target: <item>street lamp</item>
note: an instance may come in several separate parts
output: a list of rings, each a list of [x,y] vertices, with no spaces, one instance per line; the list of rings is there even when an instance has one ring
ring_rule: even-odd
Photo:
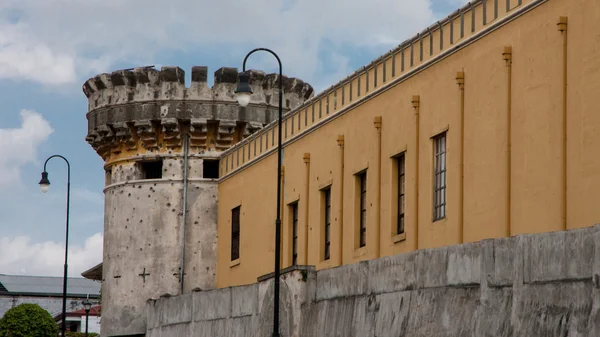
[[[91,309],[92,304],[87,298],[83,301],[83,305],[86,313],[86,322],[85,333],[85,337],[88,337],[88,329],[89,323],[88,325],[89,319],[89,313]]]
[[[48,174],[46,170],[46,167],[49,160],[56,157],[63,159],[67,165],[67,178],[66,223],[65,255],[64,265],[63,284],[62,307],[62,317],[61,336],[65,337],[66,325],[66,307],[67,285],[67,271],[68,267],[67,263],[68,253],[69,224],[69,217],[70,195],[70,164],[68,160],[64,157],[59,155],[53,155],[46,160],[44,164],[44,169],[42,173],[41,172],[42,177],[39,183],[42,192],[47,192],[50,186],[50,182],[48,178]]]
[[[249,83],[249,76],[246,72],[246,62],[249,56],[255,52],[260,51],[265,51],[270,53],[277,59],[279,66],[279,103],[278,126],[278,149],[277,172],[277,196],[275,234],[275,265],[274,288],[274,306],[273,337],[279,337],[279,311],[280,277],[280,254],[281,228],[281,178],[282,156],[282,122],[283,108],[282,104],[283,100],[282,64],[280,59],[276,53],[269,49],[263,48],[256,48],[248,53],[244,59],[243,63],[242,74],[239,75],[239,83],[235,91],[237,100],[240,106],[244,107],[249,104],[252,93]]]

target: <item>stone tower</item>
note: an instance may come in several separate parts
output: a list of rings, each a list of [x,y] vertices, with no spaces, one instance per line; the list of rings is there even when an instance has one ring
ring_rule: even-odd
[[[251,84],[254,94],[250,105],[242,109],[238,106],[233,95],[239,71],[235,68],[221,68],[214,73],[214,84],[212,88],[207,85],[207,67],[192,67],[191,87],[185,87],[183,69],[176,67],[163,67],[160,71],[150,68],[139,68],[95,76],[84,83],[83,90],[88,99],[88,133],[86,140],[105,161],[105,204],[102,300],[102,336],[120,336],[144,334],[146,330],[145,304],[148,299],[167,294],[174,295],[200,289],[210,289],[216,286],[218,162],[220,153],[277,118],[278,104],[278,75],[251,71]],[[285,111],[295,108],[313,95],[313,88],[299,79],[283,77]]]

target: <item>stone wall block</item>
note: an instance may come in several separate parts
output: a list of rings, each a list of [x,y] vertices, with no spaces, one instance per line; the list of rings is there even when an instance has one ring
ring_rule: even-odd
[[[368,275],[369,277],[369,292],[374,294],[408,290],[417,288],[417,264],[418,252],[411,252],[409,253],[396,255],[375,260],[368,261],[369,269]]]
[[[376,299],[378,307],[375,313],[374,327],[375,336],[384,337],[407,336],[407,332],[411,297],[411,291],[403,291],[377,295]]]
[[[366,294],[368,289],[368,279],[369,265],[367,261],[358,263],[324,270],[317,272],[317,301],[346,296],[352,296]]]
[[[448,261],[448,249],[444,246],[443,248],[429,249],[418,251],[416,266],[417,270],[417,284],[419,288],[440,287],[447,285],[447,273],[446,273]]]
[[[460,288],[456,287],[443,287],[445,288],[428,289],[424,289],[413,291],[411,295],[408,324],[406,336],[424,337],[435,336],[474,336],[473,332],[476,318],[474,314],[477,310],[479,302],[479,289],[475,287]]]
[[[250,316],[254,314],[257,310],[258,292],[258,284],[252,284],[252,285],[233,287],[231,289],[232,302],[231,307],[231,317],[237,317]]]
[[[482,271],[487,279],[488,285],[491,287],[506,286],[513,284],[514,270],[515,249],[517,249],[517,239],[513,237],[514,238],[500,239],[490,239],[482,242],[483,256],[483,260],[482,264],[484,269]]]
[[[158,300],[148,300],[146,306],[147,329],[154,329],[160,327],[161,323],[162,315],[159,306]]]
[[[594,243],[593,238],[594,228],[579,229],[559,232],[547,233],[544,235],[529,235],[524,237],[527,241],[525,247],[524,258],[525,268],[524,283],[548,282],[569,279],[591,279],[592,275],[592,265],[594,257]]]
[[[448,254],[448,264],[446,269],[447,279],[447,284],[451,286],[458,286],[477,285],[481,283],[482,271],[481,265],[482,261],[482,244],[477,242],[475,243],[471,243],[453,246],[447,248]]]
[[[188,323],[192,321],[193,299],[192,294],[185,294],[177,297],[161,298],[158,301],[157,309],[162,312],[161,319],[161,326],[181,323]]]
[[[229,318],[231,314],[231,288],[219,289],[193,293],[193,321],[202,321]]]

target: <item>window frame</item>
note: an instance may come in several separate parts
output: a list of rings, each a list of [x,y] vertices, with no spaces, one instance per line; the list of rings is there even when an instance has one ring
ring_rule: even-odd
[[[322,196],[323,210],[323,245],[324,243],[322,256],[324,261],[330,260],[331,256],[331,185],[321,189]]]
[[[405,152],[399,154],[394,158],[396,166],[396,193],[397,202],[396,203],[397,210],[396,211],[396,227],[394,232],[397,236],[405,233],[406,197],[406,159]]]
[[[446,218],[447,210],[447,198],[446,194],[447,186],[447,130],[432,137],[433,143],[433,190],[432,213],[433,222],[435,222]]]
[[[235,261],[240,258],[241,234],[240,236],[241,230],[241,205],[236,207],[231,210],[231,251],[230,253],[231,261]],[[235,230],[237,226],[237,231]]]
[[[363,171],[358,173],[357,172],[356,177],[358,181],[358,247],[361,248],[366,246],[367,236],[367,170]]]
[[[294,266],[298,265],[298,246],[299,248],[298,241],[298,226],[299,206],[299,202],[297,201],[290,204],[291,226],[291,234],[292,242],[291,251],[292,261],[291,265]]]

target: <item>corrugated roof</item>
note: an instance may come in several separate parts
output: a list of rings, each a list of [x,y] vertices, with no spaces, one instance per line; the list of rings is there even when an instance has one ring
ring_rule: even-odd
[[[10,275],[6,275],[0,274],[0,294],[23,295],[30,295],[34,294],[40,296],[62,296],[63,278],[59,277],[32,276]],[[95,281],[83,278],[75,278],[69,277],[67,284],[67,295],[72,296],[78,295],[83,296],[89,295],[92,296],[98,296],[100,291],[100,283]]]

